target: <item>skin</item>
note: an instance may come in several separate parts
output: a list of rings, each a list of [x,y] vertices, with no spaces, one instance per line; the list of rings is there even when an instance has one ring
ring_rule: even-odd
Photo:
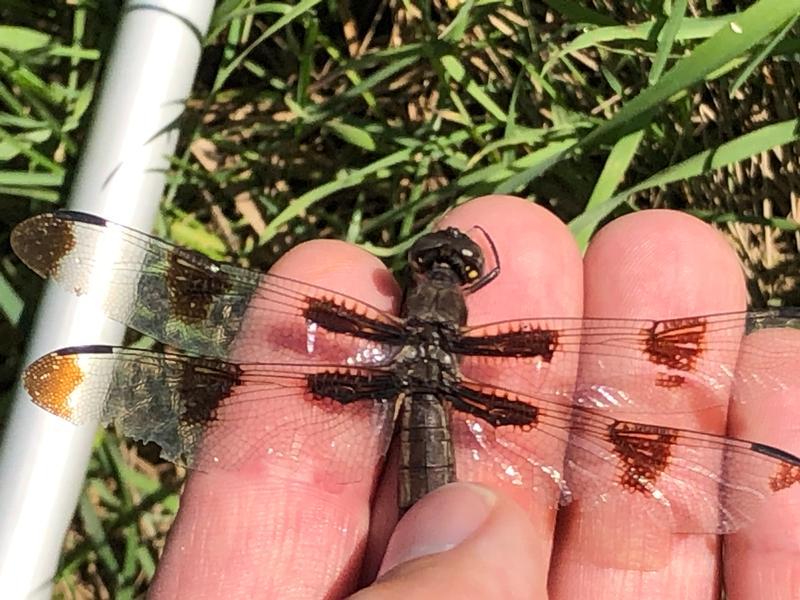
[[[632,534],[619,527],[596,527],[597,514],[586,516],[570,507],[557,515],[541,503],[524,501],[519,491],[468,483],[451,484],[425,497],[398,524],[391,454],[387,471],[376,492],[370,529],[371,482],[335,487],[268,468],[191,474],[151,592],[151,598],[193,597],[341,598],[379,577],[352,597],[364,600],[399,598],[696,598],[717,598],[724,575],[729,600],[800,598],[800,489],[785,490],[755,524],[732,536],[662,535],[643,554],[628,542]],[[645,211],[615,220],[598,233],[582,261],[567,228],[543,208],[515,197],[482,197],[451,211],[441,223],[467,229],[478,223],[486,229],[504,258],[501,277],[469,299],[471,324],[540,315],[665,317],[745,309],[744,279],[736,256],[718,233],[693,217],[670,211]],[[274,269],[279,273],[336,289],[388,311],[398,308],[398,289],[376,258],[343,243],[317,240],[291,251]],[[729,408],[728,435],[765,441],[799,454],[795,424],[800,418],[800,373],[785,390],[770,397],[744,387],[743,402]],[[685,423],[724,431],[725,415],[694,416],[689,406]],[[793,332],[766,332],[744,343],[770,344]],[[489,484],[485,473],[467,473],[466,479]],[[782,357],[790,374],[797,357]]]

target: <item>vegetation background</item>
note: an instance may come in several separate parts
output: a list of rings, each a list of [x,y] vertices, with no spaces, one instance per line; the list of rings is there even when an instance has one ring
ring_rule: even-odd
[[[514,192],[548,207],[571,225],[582,244],[602,220],[642,208],[670,206],[719,225],[739,252],[748,275],[752,304],[800,304],[800,144],[799,0],[539,0],[363,0],[301,0],[295,3],[223,0],[217,4],[194,89],[180,126],[181,142],[173,160],[156,233],[213,256],[264,269],[290,245],[315,237],[338,237],[361,245],[400,267],[410,241],[447,207],[491,191]],[[120,0],[0,0],[0,339],[0,428],[42,284],[10,253],[9,231],[18,220],[62,205],[90,121],[94,97],[123,4]],[[177,506],[182,473],[156,459],[153,450],[119,442],[113,433],[101,433],[57,577],[57,598],[133,598],[146,589]]]

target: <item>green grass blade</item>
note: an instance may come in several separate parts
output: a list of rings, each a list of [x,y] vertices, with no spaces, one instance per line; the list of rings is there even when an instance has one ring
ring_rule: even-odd
[[[302,0],[297,5],[286,5],[287,9],[286,13],[241,51],[239,55],[232,60],[223,68],[218,73],[213,88],[215,91],[219,90],[232,74],[250,54],[254,50],[275,33],[305,13],[311,10],[315,5],[319,4],[322,0]]]
[[[569,21],[580,23],[599,25],[616,25],[617,23],[612,17],[587,7],[581,2],[574,0],[544,0],[544,3],[563,16]]]
[[[569,227],[577,239],[587,239],[603,219],[635,193],[651,188],[698,176],[751,157],[775,147],[800,141],[800,119],[793,119],[763,127],[719,146],[699,153],[677,164],[663,170],[601,203],[587,210],[580,216],[571,221]]]
[[[101,520],[98,516],[95,506],[91,503],[86,493],[81,495],[79,503],[79,513],[83,523],[85,530],[100,561],[107,570],[113,573],[118,571],[120,566],[109,544],[107,536]]]
[[[533,179],[537,177],[562,160],[576,147],[577,141],[570,139],[552,143],[542,149],[532,153],[515,162],[514,166],[521,169],[493,189],[494,193],[501,194],[512,193],[523,187]]]
[[[17,325],[24,309],[24,302],[3,274],[4,273],[0,272],[0,311],[5,315],[7,320],[13,325]]]
[[[0,25],[0,48],[16,52],[28,52],[46,47],[51,41],[51,37],[44,33],[29,28]]]
[[[469,77],[461,60],[451,55],[444,55],[440,60],[442,65],[449,75],[463,86],[469,94],[493,116],[500,122],[506,122],[506,114],[475,81]]]
[[[579,148],[584,149],[605,141],[612,143],[620,137],[642,127],[660,107],[675,94],[700,82],[746,52],[780,28],[800,11],[800,0],[759,0],[711,37],[697,46],[691,54],[677,62],[655,85],[647,88],[628,102],[610,119],[585,136],[576,146],[567,150],[551,161],[550,166],[557,163]],[[543,172],[540,166],[517,174],[502,186],[502,191],[511,192],[520,189]]]
[[[746,52],[780,28],[800,11],[800,0],[760,0],[730,22],[729,26],[721,29],[713,36],[699,45],[690,55],[677,62],[656,84],[646,89],[624,105],[615,116],[585,137],[581,142],[581,147],[587,147],[603,139],[618,134],[639,118],[657,109],[673,95],[702,81],[710,74]]]
[[[363,128],[348,124],[341,120],[328,122],[326,126],[345,142],[361,148],[368,151],[374,151],[377,145],[370,133]]]
[[[767,227],[771,227],[783,231],[796,232],[800,232],[800,222],[791,219],[775,217],[767,217],[752,215],[746,215],[733,212],[726,212],[722,213],[706,209],[688,209],[686,212],[695,216],[707,222],[720,224],[729,223],[744,223]]]
[[[313,189],[294,200],[287,209],[271,220],[259,237],[258,245],[263,245],[275,236],[282,226],[305,212],[313,204],[332,194],[349,188],[363,182],[366,178],[392,166],[410,159],[413,149],[404,149],[393,153],[361,169],[354,170],[340,179],[328,182]]]
[[[56,187],[62,185],[64,174],[59,166],[59,171],[54,173],[41,173],[21,171],[0,171],[0,186],[39,187],[37,186]]]
[[[623,181],[626,172],[634,157],[645,132],[643,128],[621,138],[613,147],[607,159],[587,204],[586,209],[589,210],[602,205],[611,198],[619,183]],[[580,248],[584,249],[594,229],[586,228],[574,234]]]
[[[781,31],[776,34],[772,40],[759,52],[751,60],[742,70],[740,74],[735,80],[730,89],[729,96],[731,98],[735,97],[736,93],[746,79],[750,77],[753,72],[773,51],[784,38],[785,36],[792,28],[798,20],[797,15],[788,21]]]
[[[677,34],[681,27],[685,14],[688,0],[675,0],[671,7],[669,15],[658,36],[657,50],[648,76],[648,80],[651,85],[656,83],[660,78],[673,47]]]
[[[554,64],[567,55],[586,49],[600,46],[610,43],[620,43],[632,40],[646,41],[652,39],[657,23],[652,20],[642,23],[622,26],[602,27],[590,30],[577,36],[573,41],[560,48],[547,62],[543,70],[544,74],[550,71]],[[707,39],[729,24],[734,17],[732,14],[718,17],[706,17],[684,18],[675,36],[675,41],[684,41],[696,39]]]

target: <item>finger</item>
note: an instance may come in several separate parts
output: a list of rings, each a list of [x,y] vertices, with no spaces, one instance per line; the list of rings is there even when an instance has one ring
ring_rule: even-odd
[[[442,220],[441,226],[454,225],[468,231],[477,225],[482,227],[496,247],[500,263],[500,276],[468,298],[469,326],[514,319],[550,317],[578,317],[583,313],[582,268],[580,254],[568,229],[551,213],[540,206],[515,197],[503,196],[487,196],[458,207]],[[549,477],[543,476],[539,466],[543,464],[559,468],[563,453],[563,443],[551,444],[545,456],[544,440],[536,430],[526,431],[510,426],[500,426],[491,431],[487,430],[479,445],[489,445],[489,451],[478,461],[471,459],[472,449],[461,448],[459,471],[461,480],[475,481],[498,487],[528,509],[534,523],[540,526],[540,540],[549,547],[555,515],[552,503],[557,502],[558,490]],[[462,363],[462,371],[471,378],[512,390],[535,394],[536,388],[542,381],[559,390],[573,389],[578,362],[566,353],[557,353],[549,363],[530,359],[496,359],[485,357],[467,358]],[[491,437],[502,438],[503,442],[491,444]],[[481,235],[473,229],[470,234],[479,241]],[[510,466],[513,476],[505,476]],[[512,453],[506,449],[511,445],[516,450]],[[489,257],[491,250],[485,247],[484,252]],[[492,260],[487,257],[487,269]]]
[[[375,583],[351,597],[358,600],[373,600],[441,598],[522,599],[546,598],[546,572],[547,556],[543,556],[530,520],[516,502],[485,487],[458,483],[440,488],[417,503],[400,522],[391,539],[382,568],[382,574]]]
[[[474,226],[481,226],[497,248],[502,272],[496,279],[467,298],[469,324],[492,323],[500,320],[548,315],[578,317],[582,310],[582,285],[581,258],[573,239],[564,225],[548,211],[527,201],[507,196],[487,196],[468,202],[447,214],[437,227],[455,226],[468,233],[483,249],[489,269],[494,261],[488,241]],[[456,415],[454,422],[457,478],[461,481],[479,482],[503,491],[525,508],[536,528],[536,539],[542,556],[549,557],[555,513],[551,506],[558,490],[551,480],[539,470],[537,478],[530,474],[539,449],[530,449],[536,432],[520,431],[513,427],[499,428],[493,432],[486,427],[484,440],[476,441]],[[462,365],[463,374],[492,384],[503,385],[513,390],[530,391],[530,374],[537,373],[557,388],[572,389],[576,366],[566,355],[537,370],[522,361],[507,360],[497,361],[467,359]],[[382,512],[396,511],[395,480],[385,480],[382,485],[390,486],[388,492],[377,496],[395,504]],[[558,446],[547,458],[546,464],[558,468],[563,455],[563,446]],[[518,452],[510,452],[507,447],[494,442],[493,436],[501,436],[506,443],[519,442]],[[374,565],[380,557],[377,551],[369,554]],[[382,548],[383,544],[371,542],[370,547]]]
[[[189,478],[182,498],[180,511],[168,538],[151,594],[155,598],[281,597],[286,598],[338,597],[353,588],[369,524],[369,503],[373,480],[368,471],[360,481],[342,485],[326,479],[319,468],[324,465],[325,449],[319,447],[319,457],[305,452],[301,461],[274,455],[264,456],[236,471],[193,472]],[[332,289],[356,297],[384,310],[394,310],[397,290],[389,273],[378,260],[355,247],[338,242],[316,241],[299,246],[281,259],[270,272]],[[263,339],[263,345],[252,343],[237,348],[235,359],[267,362],[278,359],[275,339],[281,323],[264,323],[250,320],[246,340]],[[239,420],[229,436],[257,436],[266,419],[278,419],[283,407],[266,401],[256,405],[250,418]],[[303,449],[314,443],[297,432],[297,440]],[[366,456],[362,458],[366,470],[378,457]],[[305,401],[301,398],[285,398],[286,403]],[[362,433],[360,448],[369,444]]]
[[[773,445],[800,456],[800,403],[800,371],[797,367],[800,348],[800,330],[777,329],[755,332],[744,339],[737,372],[746,375],[737,379],[735,393],[736,402],[732,403],[729,418],[729,435]],[[724,577],[726,596],[729,600],[762,600],[791,598],[800,599],[800,486],[797,481],[800,475],[795,474],[795,485],[775,491],[756,515],[754,521],[740,531],[725,537],[723,541]],[[766,389],[759,384],[759,380],[781,382]]]
[[[603,498],[582,498],[560,515],[557,533],[558,542],[551,577],[551,592],[554,598],[716,597],[719,543],[715,535],[673,535],[669,531],[671,517],[685,499],[673,486],[668,497],[669,509],[644,490],[625,491],[614,486]],[[719,234],[698,220],[673,211],[644,211],[614,221],[597,234],[585,257],[586,317],[673,318],[745,309],[744,282],[736,256]],[[656,420],[656,424],[720,433],[725,432],[725,409],[730,389],[722,384],[716,389],[701,388],[678,378],[670,385],[658,379],[661,367],[649,348],[642,348],[638,357],[621,354],[582,362],[579,379],[582,390],[588,382],[621,388],[636,407],[632,412],[617,410],[610,416],[644,422]],[[708,361],[728,362],[723,367],[735,368],[735,351],[719,356],[713,339],[703,332],[696,344],[686,343],[698,369]],[[671,485],[668,478],[656,479],[656,487]],[[691,496],[692,488],[683,488],[684,495]],[[619,476],[609,468],[608,477]],[[681,448],[671,448],[679,456]]]

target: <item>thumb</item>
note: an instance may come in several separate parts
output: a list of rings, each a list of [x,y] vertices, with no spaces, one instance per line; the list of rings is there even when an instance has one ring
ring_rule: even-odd
[[[486,487],[473,484],[455,483],[436,490],[417,503],[400,521],[389,542],[377,581],[353,596],[353,600],[423,599],[428,598],[533,599],[546,598],[546,582],[549,556],[545,554],[550,544],[541,544],[527,515],[515,502]]]

